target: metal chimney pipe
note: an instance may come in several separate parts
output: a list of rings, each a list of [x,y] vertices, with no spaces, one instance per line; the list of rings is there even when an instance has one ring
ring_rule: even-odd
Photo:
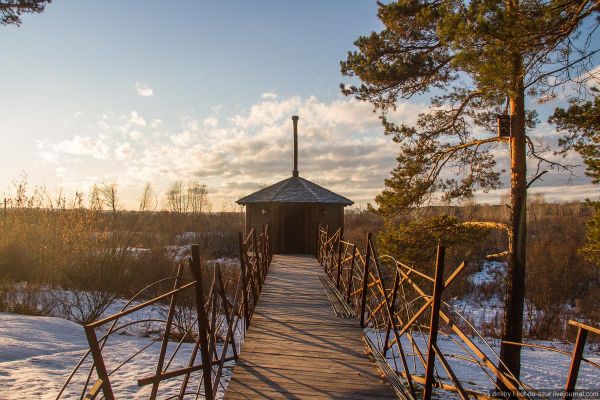
[[[299,176],[298,167],[298,135],[297,128],[299,117],[297,116],[292,116],[293,125],[294,137],[294,167],[293,174],[294,178]]]

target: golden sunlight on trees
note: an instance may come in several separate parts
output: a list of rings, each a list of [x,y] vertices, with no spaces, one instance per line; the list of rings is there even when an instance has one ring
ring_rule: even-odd
[[[563,135],[560,140],[563,154],[570,149],[574,149],[581,154],[586,166],[586,173],[592,180],[593,184],[600,184],[600,101],[599,90],[593,86],[592,90],[595,95],[592,101],[582,101],[572,100],[569,109],[557,108],[548,121],[556,124],[557,128]],[[600,201],[588,202],[595,208],[595,216],[588,222],[587,239],[586,245],[581,249],[581,253],[590,261],[600,267]]]
[[[527,189],[549,168],[567,168],[542,156],[547,145],[535,142],[527,134],[537,123],[536,109],[525,107],[534,101],[547,102],[567,83],[581,84],[594,77],[586,72],[593,55],[598,52],[590,38],[599,22],[595,17],[600,7],[597,1],[444,1],[417,0],[379,3],[378,16],[385,28],[355,41],[357,51],[349,52],[346,60],[341,62],[342,74],[360,79],[359,85],[342,86],[343,93],[371,103],[382,118],[384,131],[399,145],[398,165],[385,182],[386,189],[375,199],[378,211],[389,218],[417,209],[439,196],[444,201],[458,201],[471,197],[476,190],[486,191],[500,187],[502,170],[497,166],[494,148],[510,149],[510,219],[508,225],[488,226],[508,231],[508,248],[506,252],[508,267],[502,341],[522,342],[526,270],[527,215]],[[430,111],[420,114],[416,125],[398,124],[388,119],[388,111],[394,109],[398,102],[425,93],[432,94]],[[520,347],[502,343],[501,362],[518,378],[520,374]],[[537,161],[537,170],[527,176],[527,159]],[[498,121],[509,122],[502,130],[506,134],[499,134]],[[583,27],[584,20],[592,25]]]

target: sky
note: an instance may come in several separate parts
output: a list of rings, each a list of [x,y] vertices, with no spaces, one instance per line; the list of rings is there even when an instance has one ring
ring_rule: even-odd
[[[371,105],[340,95],[339,84],[348,80],[340,75],[339,65],[358,37],[382,28],[376,16],[376,2],[360,0],[312,1],[128,1],[61,0],[51,3],[42,14],[24,15],[22,26],[0,26],[0,76],[4,77],[0,94],[0,136],[3,140],[0,161],[0,195],[10,196],[16,183],[24,173],[31,186],[44,185],[50,193],[88,191],[93,184],[115,183],[119,186],[122,207],[135,209],[145,184],[151,182],[161,209],[167,188],[177,180],[207,184],[213,210],[230,209],[236,199],[292,174],[292,115],[299,115],[299,165],[300,175],[347,197],[362,207],[381,191],[395,163],[398,147],[385,135]],[[549,201],[571,201],[597,196],[597,190],[579,167],[573,176],[551,170],[531,191],[544,193]],[[422,97],[398,104],[394,119],[411,123],[429,103]],[[540,125],[532,135],[556,141],[553,128],[545,122],[550,111],[557,105],[564,105],[564,100],[540,108]],[[497,202],[507,188],[476,196],[480,202]],[[506,149],[496,149],[501,164],[507,157]],[[569,161],[581,163],[575,155],[569,155]]]

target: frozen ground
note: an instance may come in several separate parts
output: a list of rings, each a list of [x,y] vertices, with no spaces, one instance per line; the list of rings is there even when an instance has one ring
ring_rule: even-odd
[[[23,399],[54,399],[71,370],[87,350],[87,343],[82,327],[67,320],[51,317],[34,317],[0,313],[0,400]],[[570,361],[569,356],[544,350],[524,348],[523,353],[523,380],[536,389],[563,388]],[[137,388],[137,378],[153,375],[159,346],[156,342],[132,362],[111,375],[111,382],[121,398],[140,398],[148,395],[150,387]],[[477,365],[455,357],[446,357],[466,388],[485,392],[493,388],[493,383]],[[116,334],[104,352],[109,370],[119,365],[124,357],[147,345],[151,339]],[[600,377],[600,371],[584,363],[579,374],[578,388],[597,388]],[[440,337],[439,345],[444,354],[466,355],[449,337]],[[80,373],[62,398],[72,398],[79,395],[77,388],[81,388],[86,376]],[[186,343],[170,368],[176,368],[185,365],[192,346]],[[161,386],[161,394],[178,389],[180,380],[166,380]],[[422,353],[426,348],[426,337],[415,334],[415,340]],[[542,344],[557,347],[570,352],[573,346],[554,342],[538,342]],[[588,350],[584,356],[600,364],[600,356]],[[491,359],[496,359],[491,349],[486,349],[482,342],[475,341]],[[419,362],[417,358],[410,368],[420,374],[424,373]],[[223,384],[226,385],[230,377],[231,369],[227,368],[224,372]],[[405,349],[410,349],[409,342],[404,342]],[[371,336],[376,344],[375,332],[371,332]],[[390,356],[389,361],[393,367],[395,362]],[[412,352],[408,352],[408,356],[412,361]],[[491,348],[498,352],[497,345]],[[194,379],[200,374],[193,374]]]
[[[0,313],[0,400],[27,399],[54,399],[69,374],[88,348],[83,328],[79,325],[63,319],[51,317],[37,317]],[[126,365],[111,375],[111,383],[119,398],[140,398],[147,397],[151,386],[138,388],[136,379],[153,375],[160,344],[155,343]],[[152,339],[122,335],[113,335],[104,351],[108,371],[112,370],[128,357],[150,343]],[[86,377],[85,373],[79,373],[62,398],[78,398]],[[170,370],[186,366],[192,345],[184,344],[171,365]],[[177,379],[163,381],[159,395],[178,390],[181,381]],[[225,386],[230,378],[231,368],[224,368],[222,382]],[[189,387],[195,389],[198,383],[199,373],[194,373]],[[174,342],[167,352],[167,360],[175,346]]]
[[[570,364],[570,356],[552,351],[525,347],[522,351],[522,365],[521,380],[533,389],[540,390],[554,389],[559,390],[564,389]],[[484,393],[488,393],[494,389],[494,378],[473,362],[467,360],[472,358],[460,344],[465,345],[456,335],[447,335],[443,334],[438,337],[438,345],[453,370],[460,380],[465,389],[469,389]],[[582,361],[577,384],[577,389],[598,389],[600,380],[600,370]],[[409,362],[408,368],[411,374],[424,375],[424,369],[407,337],[403,336],[402,341],[404,350]],[[479,338],[471,338],[477,346],[495,365],[498,359],[499,349],[497,341],[489,346]],[[427,354],[427,335],[416,332],[413,336],[416,345],[422,354]],[[574,345],[547,341],[536,341],[536,344],[557,348],[570,353]],[[388,362],[393,369],[403,371],[397,348],[394,347],[396,359],[388,352]],[[440,377],[448,384],[453,384],[436,357],[436,370]],[[600,354],[595,354],[589,345],[583,357],[600,364]],[[381,347],[382,340],[378,339],[376,331],[370,330],[368,334],[372,341]],[[449,392],[445,392],[447,396],[451,396]]]

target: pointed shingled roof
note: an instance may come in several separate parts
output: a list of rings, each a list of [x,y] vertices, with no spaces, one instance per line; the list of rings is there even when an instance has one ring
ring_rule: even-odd
[[[243,205],[250,203],[273,202],[319,203],[340,204],[346,206],[353,205],[352,201],[346,198],[303,178],[296,176],[292,176],[240,199],[236,203]]]

